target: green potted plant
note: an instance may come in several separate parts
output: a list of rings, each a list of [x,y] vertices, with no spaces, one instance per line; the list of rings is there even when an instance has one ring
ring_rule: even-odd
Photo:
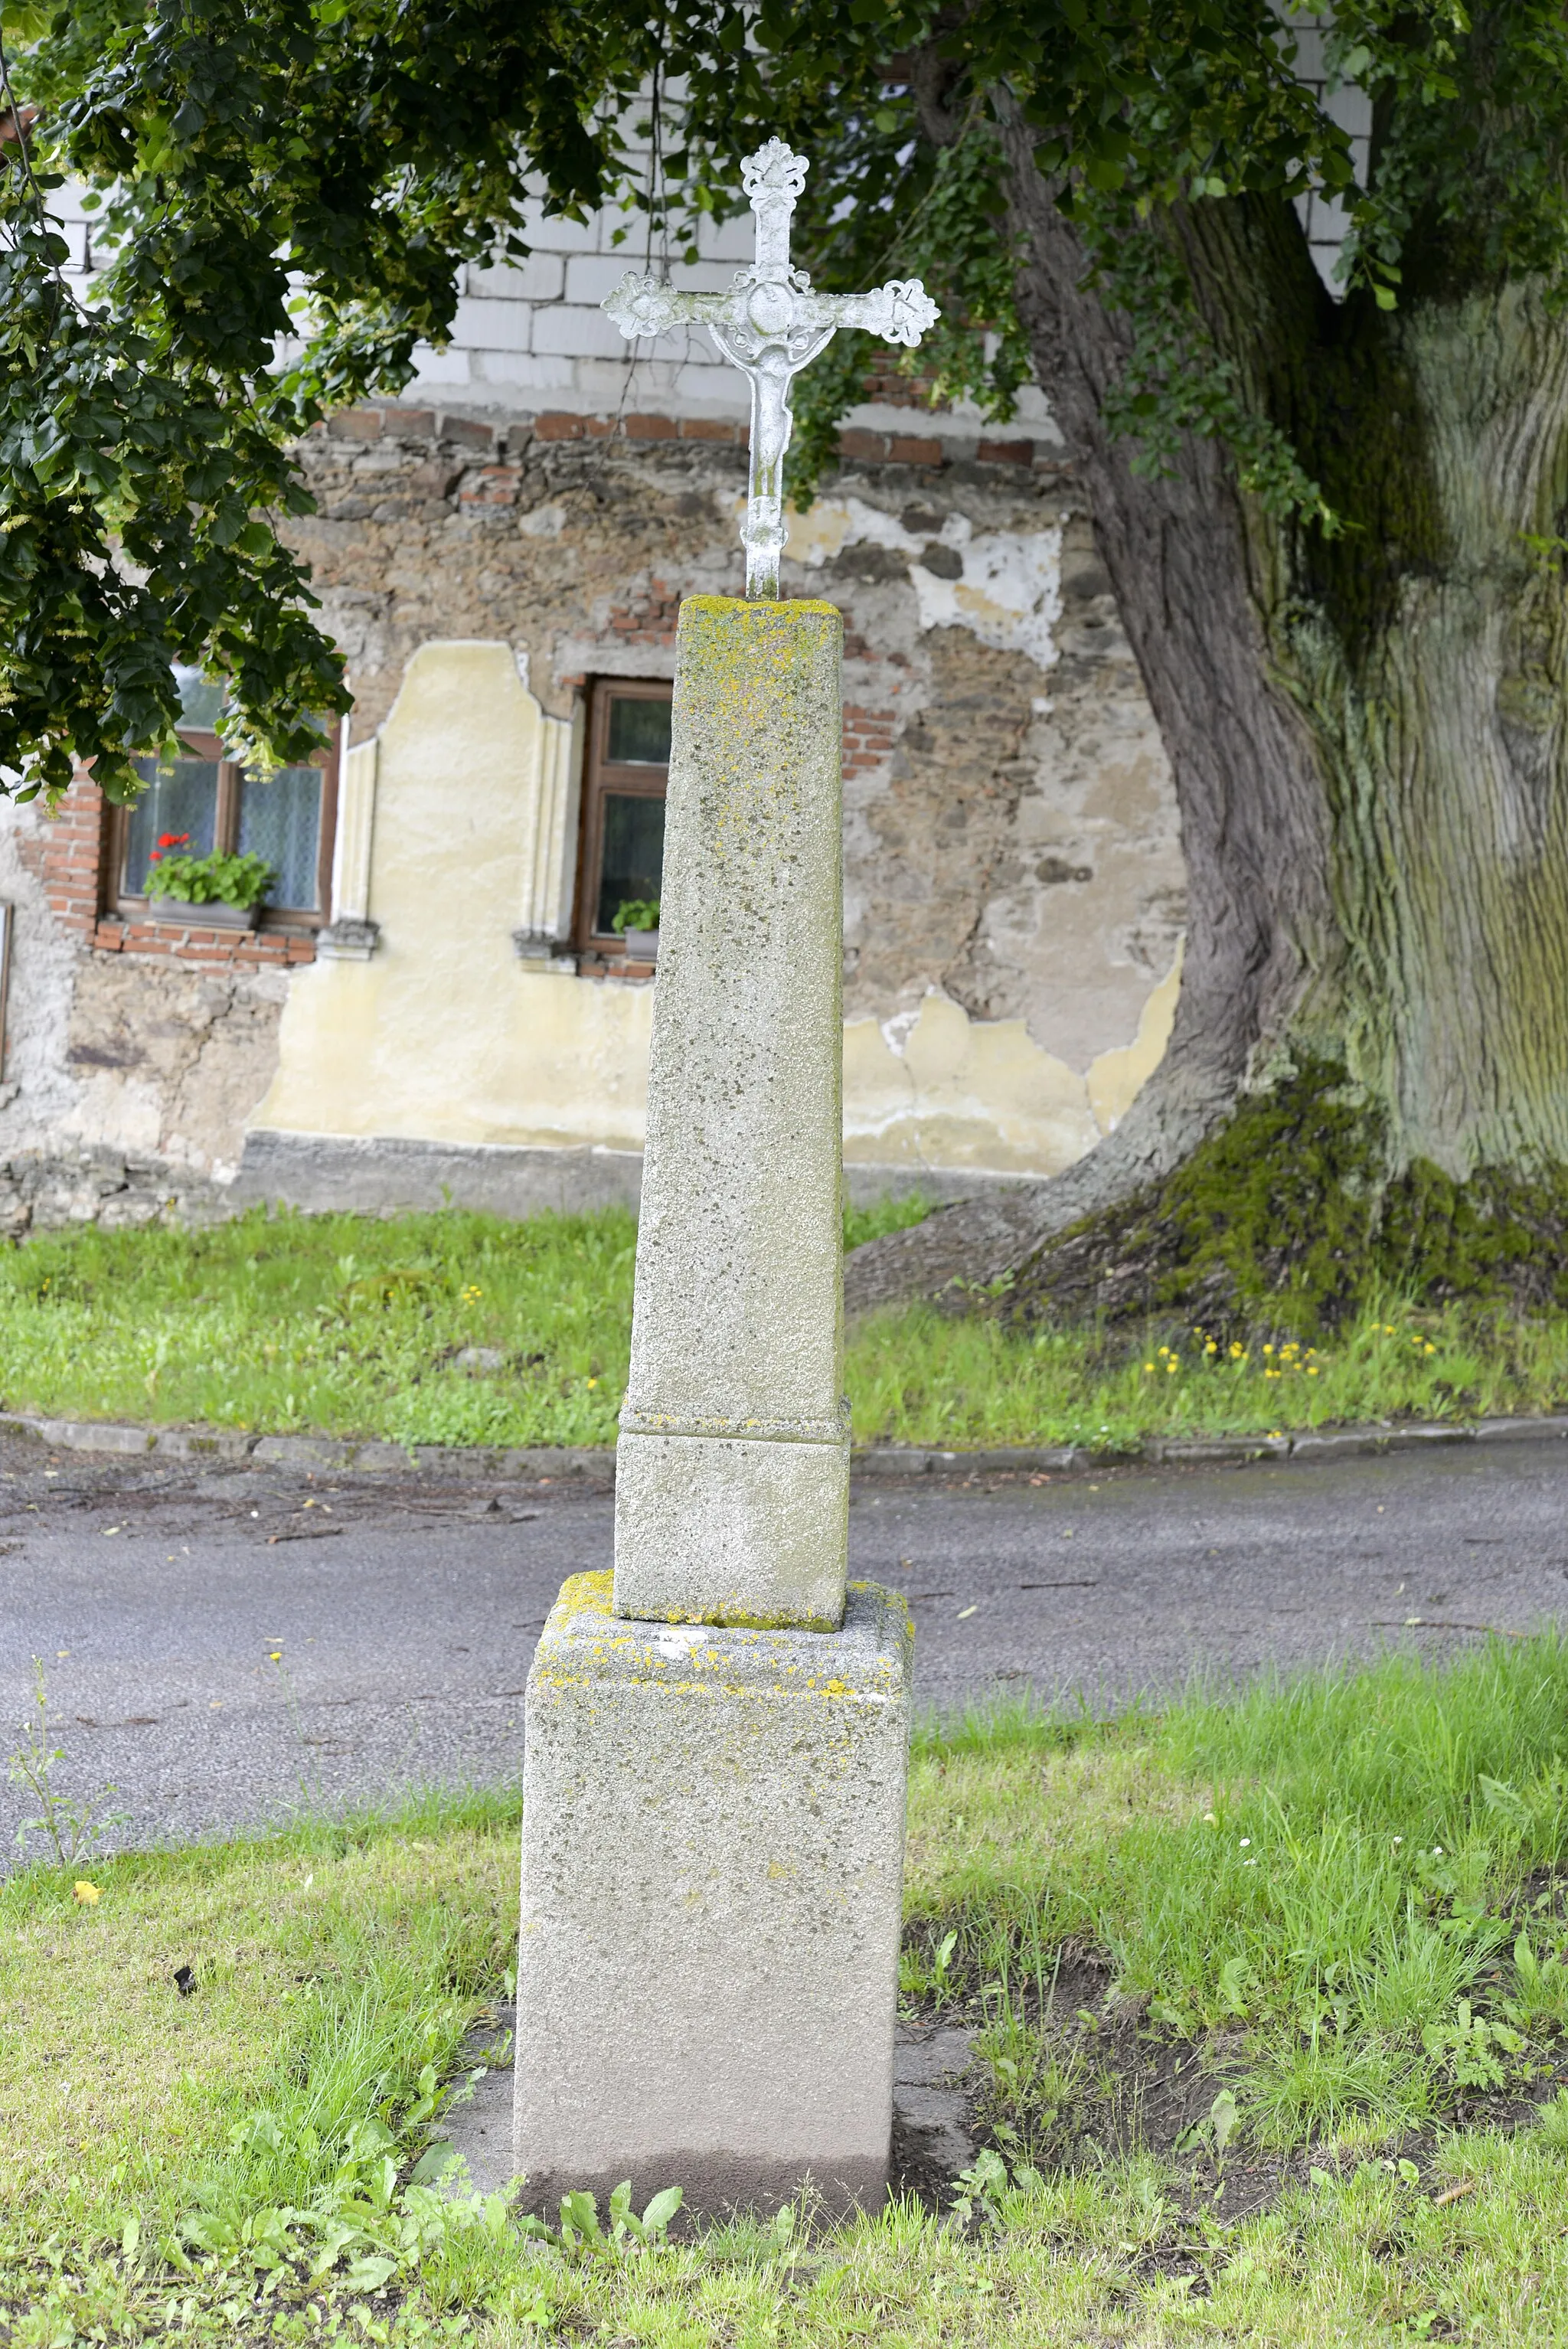
[[[190,834],[165,833],[150,853],[145,895],[161,909],[212,926],[254,929],[273,875],[271,865],[257,854],[212,852],[201,856],[189,854]]]
[[[611,929],[623,936],[628,960],[656,964],[659,946],[660,900],[652,899],[624,901],[613,919]]]

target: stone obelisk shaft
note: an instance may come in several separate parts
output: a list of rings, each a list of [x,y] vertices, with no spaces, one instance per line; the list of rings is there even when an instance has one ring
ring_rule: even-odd
[[[623,1618],[836,1630],[844,1613],[849,1445],[842,1387],[841,1171],[841,617],[830,604],[693,597],[681,606],[630,1378],[618,1444],[614,1608]]]
[[[604,2193],[629,2177],[638,2197],[677,2182],[695,2213],[776,2209],[807,2186],[835,2213],[878,2203],[888,2175],[912,1636],[903,1599],[846,1578],[848,1448],[841,1385],[840,616],[830,605],[692,598],[681,606],[631,1372],[617,1455],[615,1573],[569,1581],[546,1625],[528,1678],[514,2152],[529,2208],[547,2208],[571,2186]]]

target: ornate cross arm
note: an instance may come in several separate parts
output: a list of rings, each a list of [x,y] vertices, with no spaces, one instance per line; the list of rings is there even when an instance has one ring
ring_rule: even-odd
[[[752,388],[749,497],[741,536],[747,550],[747,595],[757,598],[778,596],[779,561],[786,535],[782,520],[783,465],[792,429],[790,399],[793,377],[816,357],[840,326],[861,327],[891,343],[914,347],[941,315],[918,281],[894,281],[864,295],[821,295],[789,260],[789,221],[808,165],[776,139],[743,163],[743,180],[758,221],[756,262],[720,294],[683,293],[663,282],[631,271],[602,305],[628,338],[654,336],[676,324],[705,326],[722,356],[748,375]]]
[[[655,336],[676,325],[701,325],[711,332],[723,327],[738,343],[762,346],[771,339],[759,326],[757,312],[770,313],[772,286],[757,285],[752,272],[747,271],[723,294],[684,293],[654,277],[629,272],[602,305],[628,338]],[[832,295],[812,290],[804,272],[791,271],[788,295],[791,306],[784,334],[789,339],[825,329],[823,342],[841,326],[864,328],[888,342],[914,347],[941,315],[918,281],[892,281],[867,295]],[[747,367],[758,362],[748,357],[734,362]]]

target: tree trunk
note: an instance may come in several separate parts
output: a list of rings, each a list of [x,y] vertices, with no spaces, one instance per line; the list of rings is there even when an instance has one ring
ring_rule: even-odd
[[[1394,1172],[1421,1157],[1462,1178],[1475,1166],[1568,1160],[1568,810],[1562,510],[1568,489],[1568,336],[1529,286],[1455,288],[1439,253],[1406,270],[1413,298],[1390,316],[1360,296],[1336,305],[1321,285],[1289,206],[1207,202],[1175,220],[1206,323],[1253,396],[1284,428],[1347,527],[1340,538],[1266,516],[1216,443],[1188,440],[1169,480],[1134,475],[1135,445],[1109,438],[1100,403],[1125,364],[1128,325],[1083,286],[1084,254],[1019,135],[1011,156],[1013,228],[1028,250],[1019,288],[1040,379],[1081,471],[1102,556],[1171,762],[1190,882],[1190,926],[1176,1023],[1167,1055],[1115,1133],[1057,1179],[957,1206],[854,1253],[847,1289],[854,1308],[1016,1271],[1054,1235],[1170,1172],[1227,1115],[1243,1087],[1305,1053],[1344,1066],[1384,1119]]]

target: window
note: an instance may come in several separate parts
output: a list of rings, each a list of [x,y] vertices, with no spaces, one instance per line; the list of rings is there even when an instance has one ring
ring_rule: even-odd
[[[273,877],[262,918],[263,926],[318,926],[327,916],[335,805],[335,752],[324,750],[319,763],[280,769],[269,780],[250,774],[226,758],[215,728],[222,709],[222,688],[182,672],[182,711],[179,732],[184,755],[165,761],[144,758],[134,762],[149,786],[133,807],[117,811],[110,862],[113,903],[123,908],[157,912],[157,900],[146,900],[146,882],[159,841],[171,834],[188,841],[192,854],[219,851],[260,854],[273,869]]]
[[[673,688],[666,682],[600,682],[592,698],[584,782],[575,943],[586,956],[624,957],[624,941],[613,926],[623,904],[657,899],[660,895]]]

